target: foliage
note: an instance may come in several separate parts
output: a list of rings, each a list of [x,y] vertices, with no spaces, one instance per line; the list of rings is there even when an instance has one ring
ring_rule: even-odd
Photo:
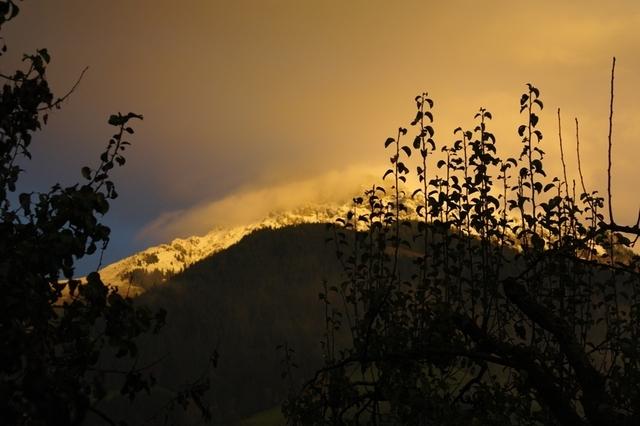
[[[323,341],[325,365],[282,407],[290,424],[527,425],[553,424],[574,425],[639,424],[640,412],[640,260],[627,249],[632,244],[620,231],[639,235],[638,226],[618,226],[601,213],[605,202],[596,191],[575,195],[575,182],[546,176],[541,131],[537,128],[543,104],[538,89],[529,83],[519,102],[523,123],[516,128],[522,144],[520,157],[504,159],[498,156],[498,144],[490,129],[491,113],[480,107],[472,130],[455,129],[453,145],[438,148],[434,139],[432,101],[425,92],[416,98],[417,113],[411,125],[417,129],[412,145],[405,142],[408,129],[402,128],[383,145],[391,151],[390,166],[383,178],[393,179],[389,190],[376,185],[354,200],[353,210],[334,225],[336,252],[343,265],[344,279],[320,293],[327,321]],[[412,152],[419,154],[415,170],[419,187],[410,192],[407,182]],[[340,346],[335,339],[348,335],[348,343]]]
[[[75,261],[105,249],[109,241],[110,229],[99,221],[118,194],[109,176],[114,168],[125,164],[124,152],[130,144],[125,137],[134,133],[129,123],[143,117],[133,113],[112,115],[108,122],[116,128],[96,167],[81,168],[82,182],[68,187],[56,184],[46,193],[17,192],[22,163],[31,158],[30,149],[33,135],[46,124],[49,112],[58,108],[71,92],[60,98],[54,98],[46,78],[46,70],[51,58],[45,48],[32,55],[23,55],[24,68],[10,75],[0,74],[3,81],[0,99],[0,425],[82,424],[90,411],[107,423],[116,423],[98,408],[116,377],[121,379],[120,393],[132,402],[140,391],[148,392],[156,380],[136,363],[138,355],[137,337],[145,333],[155,333],[164,325],[165,311],[139,306],[102,282],[97,272],[90,273],[84,283],[73,278]],[[19,10],[15,1],[1,0],[0,5],[0,26],[15,17]],[[105,356],[112,353],[118,358],[131,360],[131,367],[124,370],[109,370],[102,366]],[[188,400],[197,400],[204,391],[200,382],[200,393],[190,394]]]

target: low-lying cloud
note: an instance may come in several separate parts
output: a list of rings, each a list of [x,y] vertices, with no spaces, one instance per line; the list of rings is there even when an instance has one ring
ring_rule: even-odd
[[[164,213],[143,228],[137,235],[138,239],[153,243],[165,242],[173,238],[205,234],[216,227],[227,227],[249,224],[264,219],[271,212],[288,210],[308,204],[339,203],[345,202],[362,192],[363,189],[380,180],[380,171],[385,169],[381,167],[377,168],[361,166],[354,166],[344,170],[334,170],[312,178],[267,187],[251,188],[239,191],[223,198],[199,204],[191,208]]]

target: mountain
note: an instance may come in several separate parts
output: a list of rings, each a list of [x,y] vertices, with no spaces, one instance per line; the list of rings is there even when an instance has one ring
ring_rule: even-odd
[[[274,211],[261,221],[234,227],[217,227],[202,236],[193,236],[185,238],[177,238],[169,243],[151,247],[104,267],[100,271],[103,281],[119,288],[122,292],[133,296],[142,294],[149,289],[166,282],[169,278],[186,269],[197,262],[230,247],[252,232],[263,229],[278,229],[288,226],[309,223],[333,223],[336,218],[345,216],[353,206],[349,203],[343,204],[334,203],[332,204],[310,204],[286,211]],[[408,197],[401,201],[407,208],[407,220],[420,220],[416,214],[417,202]],[[608,253],[603,246],[595,245],[593,249],[595,255],[604,256]],[[520,220],[510,215],[509,220],[516,223]],[[628,258],[630,252],[624,250],[623,256]],[[392,202],[391,197],[387,197],[386,202]]]
[[[155,286],[165,283],[169,278],[186,269],[197,262],[232,246],[251,233],[263,229],[278,229],[288,226],[307,223],[331,223],[336,217],[345,215],[350,206],[334,204],[335,205],[307,205],[288,211],[273,212],[261,221],[241,226],[226,228],[219,227],[202,236],[193,236],[186,238],[177,238],[169,243],[151,247],[107,266],[99,270],[103,281],[120,288],[122,292],[132,295],[138,295]]]

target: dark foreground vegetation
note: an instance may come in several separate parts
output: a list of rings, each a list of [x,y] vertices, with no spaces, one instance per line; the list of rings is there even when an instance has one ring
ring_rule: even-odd
[[[75,261],[105,249],[109,241],[110,229],[99,222],[109,208],[109,203],[118,196],[110,176],[114,168],[125,163],[124,153],[130,143],[125,139],[134,132],[130,124],[143,116],[132,113],[111,115],[109,122],[116,130],[94,167],[81,167],[81,183],[65,187],[55,183],[48,192],[36,193],[20,188],[19,181],[25,163],[31,158],[30,147],[34,134],[46,124],[50,113],[59,108],[75,87],[59,99],[52,94],[45,74],[51,57],[45,48],[23,56],[23,68],[9,74],[1,71],[0,108],[0,425],[76,425],[88,422],[114,424],[117,413],[104,412],[101,405],[111,388],[132,402],[140,392],[149,390],[156,382],[145,366],[136,363],[139,357],[136,338],[147,333],[156,333],[164,324],[165,312],[137,305],[102,282],[97,272],[89,274],[85,284],[73,279]],[[188,407],[190,401],[198,402],[207,384],[197,383],[188,388],[172,392],[168,402]],[[0,0],[0,28],[19,14],[19,7],[16,1]],[[105,366],[106,356],[128,361],[125,368],[117,370]],[[205,406],[201,406],[204,418],[209,413]],[[2,44],[2,53],[7,51],[6,44]]]
[[[640,423],[640,261],[629,248],[640,233],[639,223],[629,226],[615,224],[611,191],[611,154],[613,145],[610,126],[607,200],[586,187],[578,161],[579,186],[569,178],[565,163],[562,178],[547,176],[544,166],[543,134],[537,129],[543,104],[538,88],[528,83],[519,101],[522,123],[513,127],[523,145],[519,158],[499,158],[499,144],[491,131],[492,114],[482,107],[475,115],[472,130],[455,129],[452,144],[437,143],[433,126],[432,101],[426,93],[416,97],[417,114],[411,124],[416,134],[410,139],[405,127],[383,144],[390,152],[390,167],[383,176],[391,181],[390,192],[376,185],[354,200],[353,210],[333,227],[336,252],[343,265],[344,279],[333,283],[320,295],[326,311],[323,345],[324,365],[283,407],[291,424],[528,425],[634,425]],[[413,189],[406,183],[412,160],[419,185]],[[414,266],[409,272],[400,267],[402,255],[414,256]],[[612,127],[615,59],[611,77],[611,108],[609,123]],[[564,158],[560,113],[558,109],[558,144]],[[349,343],[343,346],[335,340],[338,332],[349,334]],[[579,127],[576,119],[575,132],[579,159]]]

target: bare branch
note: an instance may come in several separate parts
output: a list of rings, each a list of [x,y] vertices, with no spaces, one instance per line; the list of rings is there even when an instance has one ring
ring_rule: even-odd
[[[613,56],[611,75],[610,102],[609,126],[608,137],[608,166],[607,175],[608,183],[607,188],[608,198],[609,220],[611,224],[615,223],[613,215],[612,201],[611,182],[612,156],[612,124],[613,112],[614,90],[614,84],[615,70],[616,58]]]
[[[79,85],[89,67],[87,65],[82,71],[74,84],[71,88],[66,94],[59,98],[51,104],[43,107],[38,108],[38,111],[43,111],[50,110],[58,106],[64,102],[76,89]]]
[[[560,108],[557,109],[558,122],[558,126],[559,142],[561,159],[563,170],[564,183],[567,194],[567,196],[569,191],[568,188],[568,182],[567,178],[566,165],[564,157],[563,142],[562,138],[561,123],[561,119]]]
[[[601,404],[606,404],[606,394],[605,379],[592,364],[575,336],[573,329],[565,320],[550,309],[537,301],[531,296],[523,285],[515,281],[508,280],[503,283],[503,290],[508,299],[512,302],[532,321],[552,334],[556,339],[563,353],[566,357],[575,373],[576,379],[582,391],[582,399],[587,417],[596,424],[606,424],[604,415],[596,408]]]
[[[587,193],[586,187],[584,181],[581,165],[580,149],[579,130],[579,123],[577,117],[575,118],[576,140],[577,162],[579,175],[583,191],[583,193]]]
[[[460,330],[468,336],[479,346],[505,359],[505,365],[509,365],[517,370],[526,372],[528,379],[540,398],[547,403],[554,415],[564,424],[579,425],[587,425],[586,421],[577,414],[570,399],[561,390],[550,373],[533,353],[531,349],[499,341],[483,332],[470,318],[463,316],[457,316],[456,321]]]
[[[638,224],[632,226],[620,225],[612,223],[604,223],[601,225],[603,229],[618,232],[626,233],[635,235],[640,237],[640,225]]]
[[[93,406],[89,406],[88,409],[99,417],[106,423],[113,426],[116,426],[116,422],[111,418],[105,414],[105,413]]]

